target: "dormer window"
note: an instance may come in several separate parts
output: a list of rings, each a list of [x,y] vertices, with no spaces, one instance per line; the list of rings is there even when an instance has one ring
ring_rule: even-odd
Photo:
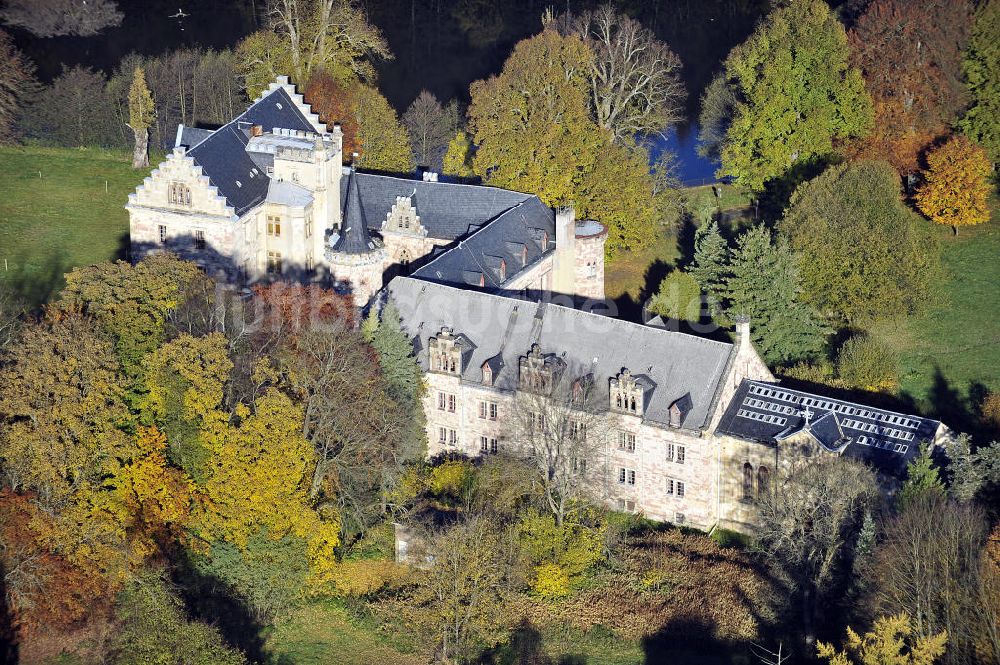
[[[451,328],[443,327],[438,335],[430,338],[428,349],[431,371],[454,375],[460,375],[462,370],[461,353],[461,345],[454,336]]]
[[[482,369],[482,382],[484,385],[491,386],[493,385],[493,371],[488,362],[483,364]]]
[[[519,382],[521,389],[542,394],[547,394],[551,392],[555,376],[555,367],[558,361],[553,358],[547,358],[542,355],[539,344],[535,343],[527,355],[523,356],[519,362]]]
[[[178,182],[173,182],[168,185],[168,204],[175,205],[192,206],[192,201],[190,188],[186,184]]]
[[[610,386],[610,405],[613,411],[641,416],[643,412],[643,390],[627,368],[623,368],[617,377],[611,379]]]

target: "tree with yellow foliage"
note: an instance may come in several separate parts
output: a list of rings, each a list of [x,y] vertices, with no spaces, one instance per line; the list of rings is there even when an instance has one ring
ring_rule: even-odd
[[[918,190],[915,198],[919,210],[935,223],[950,225],[956,234],[957,227],[980,224],[990,220],[988,201],[990,190],[989,178],[992,171],[992,166],[984,150],[963,136],[957,134],[927,156],[928,168],[923,174],[924,183]]]
[[[948,636],[944,631],[937,634],[911,640],[914,632],[910,617],[905,612],[897,615],[877,618],[871,632],[859,635],[849,627],[847,628],[846,649],[838,652],[832,644],[820,642],[816,644],[819,658],[827,660],[830,665],[932,665],[945,653]]]
[[[443,159],[443,174],[465,178],[475,175],[472,166],[472,145],[465,131],[459,130],[449,143]]]

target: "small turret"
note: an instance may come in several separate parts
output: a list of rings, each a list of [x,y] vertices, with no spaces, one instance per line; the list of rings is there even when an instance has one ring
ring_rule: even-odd
[[[331,235],[329,248],[326,252],[326,258],[337,284],[351,290],[356,305],[360,307],[368,303],[372,296],[382,288],[382,267],[385,260],[385,250],[381,242],[371,236],[361,200],[355,173],[352,169],[348,179],[346,200],[342,216],[343,221],[340,231]]]

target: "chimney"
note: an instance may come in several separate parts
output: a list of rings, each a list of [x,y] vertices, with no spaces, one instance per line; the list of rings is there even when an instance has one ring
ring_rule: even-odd
[[[750,319],[748,315],[741,314],[736,317],[735,322],[735,330],[740,346],[750,343],[750,335],[751,331],[750,324]]]
[[[575,225],[575,208],[571,205],[555,210],[556,243],[552,287],[552,292],[568,295],[575,294]]]
[[[263,135],[263,129],[262,125],[255,124],[251,128],[251,137],[259,137]]]

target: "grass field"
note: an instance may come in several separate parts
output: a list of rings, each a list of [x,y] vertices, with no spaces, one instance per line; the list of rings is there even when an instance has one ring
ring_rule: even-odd
[[[949,228],[936,227],[935,231],[940,237],[945,277],[924,313],[911,317],[899,317],[881,322],[874,332],[899,353],[902,372],[900,392],[917,402],[924,412],[940,415],[952,422],[963,419],[972,411],[983,390],[1000,391],[1000,209],[1000,204],[994,201],[992,222],[981,226],[963,229],[955,237]]]
[[[69,149],[34,147],[1,147],[0,155],[0,277],[34,304],[42,302],[62,286],[62,274],[75,267],[115,258],[127,244],[128,216],[124,208],[128,196],[148,172],[132,170],[127,154],[97,149]]]

